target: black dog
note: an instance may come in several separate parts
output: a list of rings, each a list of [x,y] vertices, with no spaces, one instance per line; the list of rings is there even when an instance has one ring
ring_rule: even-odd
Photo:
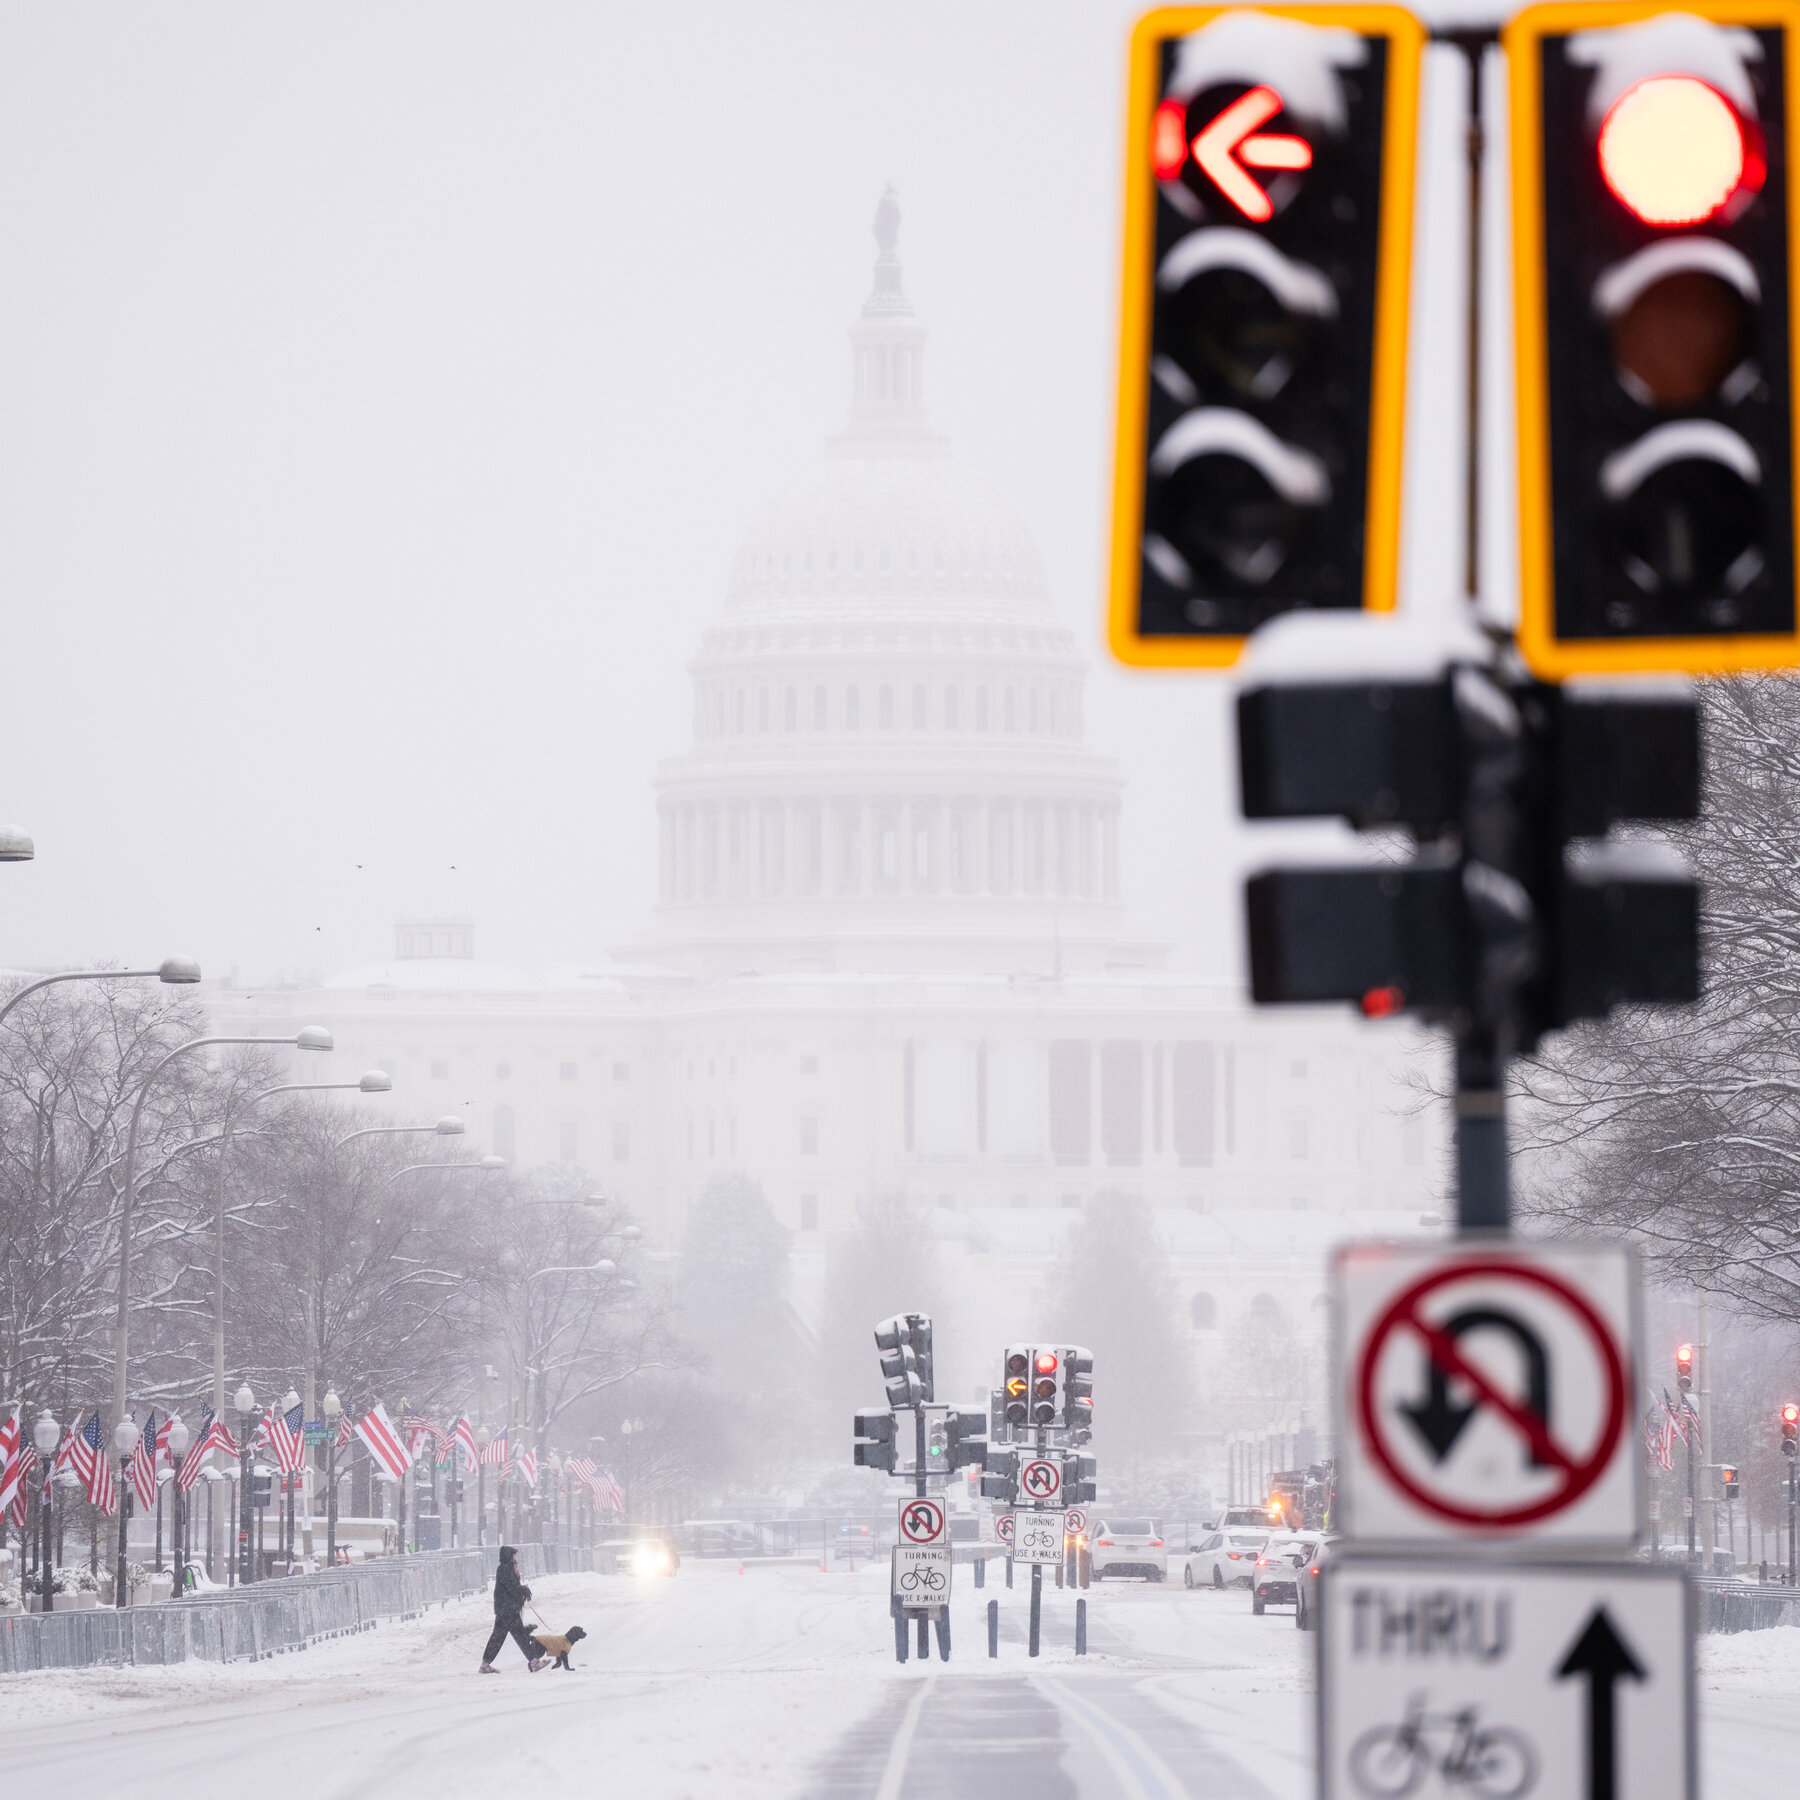
[[[540,1656],[553,1658],[556,1667],[572,1671],[569,1654],[574,1645],[584,1639],[587,1635],[582,1627],[574,1626],[565,1635],[540,1632],[533,1635]]]

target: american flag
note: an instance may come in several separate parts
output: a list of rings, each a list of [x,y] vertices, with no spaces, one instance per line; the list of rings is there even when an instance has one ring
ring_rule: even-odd
[[[535,1453],[528,1448],[519,1452],[517,1458],[517,1467],[527,1484],[535,1490],[538,1480],[538,1467]]]
[[[354,1440],[354,1432],[351,1416],[347,1412],[341,1416],[333,1447],[340,1450],[350,1448]]]
[[[210,1451],[217,1449],[236,1461],[241,1452],[221,1418],[209,1411],[196,1438],[183,1462],[178,1481],[183,1494],[189,1493],[201,1478],[205,1458]]]
[[[1697,1450],[1703,1448],[1699,1430],[1699,1419],[1690,1402],[1684,1396],[1678,1405],[1671,1399],[1665,1386],[1663,1393],[1663,1403],[1673,1434],[1679,1437],[1684,1445],[1690,1445]]]
[[[21,1432],[19,1411],[15,1409],[11,1416],[0,1426],[0,1514],[11,1504],[14,1492],[22,1480],[22,1466],[19,1452]]]
[[[31,1478],[38,1466],[38,1456],[35,1448],[27,1439],[17,1460],[18,1478],[11,1502],[11,1519],[22,1531],[26,1524]]]
[[[92,1453],[80,1428],[80,1413],[70,1425],[53,1461],[52,1475],[56,1476],[68,1471],[75,1476],[77,1484],[85,1486],[89,1478]]]
[[[504,1468],[508,1461],[508,1441],[504,1432],[493,1437],[487,1445],[480,1450],[478,1460],[481,1465],[498,1465]]]
[[[621,1513],[625,1511],[625,1498],[619,1485],[610,1473],[602,1473],[590,1484],[599,1503],[607,1509]]]
[[[304,1436],[304,1404],[298,1403],[285,1414],[271,1410],[267,1424],[268,1443],[278,1469],[286,1477],[293,1477],[303,1465],[305,1453]]]
[[[356,1425],[356,1432],[368,1447],[372,1456],[384,1466],[397,1480],[403,1477],[412,1465],[412,1457],[382,1405],[378,1403]]]
[[[597,1467],[592,1458],[578,1457],[568,1459],[564,1467],[570,1476],[584,1483],[591,1484]]]
[[[100,1411],[97,1407],[82,1434],[88,1449],[86,1459],[86,1497],[104,1516],[111,1517],[117,1509],[117,1491],[110,1457],[106,1446]]]
[[[463,1414],[456,1420],[451,1433],[453,1447],[461,1450],[463,1469],[472,1470],[477,1466],[477,1449],[473,1427],[467,1415]]]
[[[403,1415],[401,1422],[401,1430],[404,1435],[409,1449],[415,1458],[419,1455],[421,1444],[429,1442],[434,1451],[442,1451],[448,1444],[449,1434],[441,1427],[423,1415],[408,1413]]]
[[[156,1462],[157,1430],[154,1412],[152,1409],[128,1465],[128,1476],[132,1490],[141,1508],[148,1511],[154,1507],[156,1498]]]

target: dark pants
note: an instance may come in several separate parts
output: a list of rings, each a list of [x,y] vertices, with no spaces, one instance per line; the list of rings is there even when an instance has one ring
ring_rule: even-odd
[[[508,1635],[512,1637],[528,1660],[534,1658],[537,1653],[534,1638],[524,1626],[520,1615],[516,1614],[509,1618],[497,1617],[482,1659],[484,1663],[492,1663]]]

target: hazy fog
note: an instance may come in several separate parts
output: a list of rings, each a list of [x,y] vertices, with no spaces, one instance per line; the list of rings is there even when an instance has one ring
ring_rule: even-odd
[[[868,288],[873,202],[889,180],[900,190],[907,285],[933,330],[927,369],[935,419],[1022,513],[1046,560],[1057,605],[1095,655],[1088,733],[1127,764],[1125,887],[1135,921],[1180,942],[1189,965],[1232,973],[1241,835],[1232,824],[1222,685],[1200,678],[1126,676],[1103,662],[1100,586],[1110,435],[1124,42],[1132,6],[1044,5],[11,6],[0,13],[0,667],[0,815],[35,834],[38,863],[0,871],[0,959],[16,965],[193,951],[213,973],[340,968],[388,954],[397,912],[453,905],[477,918],[481,954],[529,963],[594,954],[645,922],[654,891],[653,762],[688,740],[687,655],[720,603],[734,541],[764,502],[810,465],[847,401],[845,326]],[[1457,60],[1442,51],[1420,201],[1434,241],[1415,322],[1410,593],[1443,602],[1460,574],[1460,144]]]

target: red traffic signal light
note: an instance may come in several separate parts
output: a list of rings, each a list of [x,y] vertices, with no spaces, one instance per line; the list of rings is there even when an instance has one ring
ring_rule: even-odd
[[[1657,226],[1693,226],[1721,213],[1743,193],[1746,198],[1760,188],[1765,173],[1759,151],[1753,154],[1743,119],[1720,91],[1696,76],[1681,74],[1654,76],[1635,83],[1614,102],[1601,124],[1597,146],[1602,178],[1615,197],[1644,223]]]
[[[1058,1358],[1054,1352],[1048,1351],[1042,1351],[1036,1358],[1036,1371],[1041,1375],[1054,1373],[1058,1366]]]
[[[1791,1402],[1781,1408],[1781,1413],[1784,1435],[1794,1437],[1800,1430],[1800,1407]]]

